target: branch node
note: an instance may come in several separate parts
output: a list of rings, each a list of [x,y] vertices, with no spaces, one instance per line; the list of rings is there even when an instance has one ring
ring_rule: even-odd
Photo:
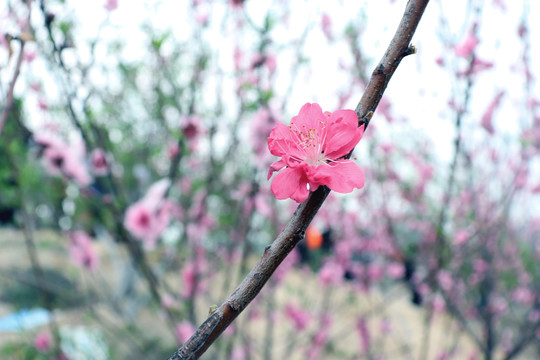
[[[405,52],[404,57],[407,56],[418,53],[417,52],[417,49],[415,45],[411,44],[410,44],[408,48],[407,48]]]

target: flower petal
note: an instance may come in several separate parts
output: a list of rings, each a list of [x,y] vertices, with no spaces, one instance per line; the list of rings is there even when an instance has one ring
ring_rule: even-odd
[[[327,137],[324,146],[325,156],[330,159],[336,159],[349,153],[358,143],[362,137],[364,129],[364,126],[358,128],[358,120],[355,112],[351,110],[339,110],[332,113],[328,121],[329,125],[327,129]]]
[[[294,168],[286,168],[276,175],[272,181],[271,189],[276,198],[281,200],[290,198],[300,203],[306,200],[309,194],[309,190],[307,188],[308,181],[303,167],[296,167]]]
[[[299,149],[297,139],[292,132],[290,127],[278,122],[268,138],[268,147],[271,153],[276,156],[286,157],[293,157],[297,159],[303,159],[305,156],[305,152]]]
[[[323,125],[327,118],[323,113],[322,108],[316,103],[306,103],[300,110],[298,115],[291,119],[291,126],[293,130],[296,129],[303,132],[307,131],[309,129],[320,129]]]
[[[269,180],[274,172],[281,170],[281,169],[287,165],[285,161],[282,159],[279,160],[271,164],[269,170],[267,180]]]
[[[362,188],[364,185],[364,174],[357,164],[350,160],[341,160],[339,161],[311,168],[308,174],[310,187],[313,187],[321,185],[326,185],[332,190],[341,193],[347,193],[352,192],[354,188]]]

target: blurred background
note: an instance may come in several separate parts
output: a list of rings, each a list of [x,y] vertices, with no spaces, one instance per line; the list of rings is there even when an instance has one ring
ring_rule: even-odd
[[[274,158],[267,149],[267,136],[278,121],[288,124],[306,102],[318,102],[325,111],[355,108],[373,70],[389,44],[405,8],[406,0],[356,1],[149,0],[133,1],[5,0],[0,7],[0,359],[165,359],[191,336],[213,307],[226,299],[291,217],[298,204],[274,199],[266,174]],[[280,267],[259,296],[208,351],[204,359],[254,359],[537,359],[540,355],[540,91],[537,80],[540,57],[540,3],[526,0],[431,0],[413,39],[418,53],[403,59],[353,156],[366,175],[365,188],[344,195],[331,193],[306,233],[306,237]]]

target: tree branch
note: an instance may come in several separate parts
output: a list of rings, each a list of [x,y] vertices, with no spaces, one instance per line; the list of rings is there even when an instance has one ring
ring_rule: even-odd
[[[28,11],[25,28],[18,38],[20,42],[20,46],[19,53],[5,101],[2,108],[0,115],[0,136],[2,135],[3,131],[7,118],[11,111],[13,106],[14,98],[14,91],[17,80],[20,74],[20,72],[24,58],[24,50],[28,35],[30,32],[31,1],[32,0],[27,0],[26,3]]]
[[[260,291],[279,265],[294,248],[299,241],[303,239],[305,230],[325,200],[330,191],[327,187],[321,186],[316,191],[312,192],[307,200],[299,206],[284,230],[266,250],[259,261],[238,287],[222,305],[214,311],[189,340],[171,356],[169,360],[185,360],[198,359],[248,305]],[[399,26],[386,52],[381,61],[374,71],[356,110],[360,125],[367,126],[393,74],[403,58],[415,52],[415,48],[409,44],[429,0],[409,0]]]

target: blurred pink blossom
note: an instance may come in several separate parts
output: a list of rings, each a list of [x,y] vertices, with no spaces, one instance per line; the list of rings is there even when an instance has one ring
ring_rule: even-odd
[[[278,283],[284,280],[285,278],[289,273],[295,266],[300,261],[300,257],[297,251],[292,251],[279,266],[276,270],[274,274],[274,278],[277,283]]]
[[[521,287],[516,288],[513,293],[512,295],[513,299],[517,302],[525,305],[529,305],[533,304],[535,299],[535,294],[528,288],[523,286],[519,286]]]
[[[109,164],[107,159],[107,155],[104,150],[100,148],[97,148],[92,151],[91,156],[91,168],[94,175],[99,176],[103,176],[107,174],[109,170]]]
[[[465,70],[461,71],[456,74],[459,77],[464,77],[476,75],[482,71],[490,69],[494,66],[493,62],[489,61],[483,60],[475,56],[474,60],[470,66]]]
[[[191,297],[195,293],[196,289],[195,290],[196,284],[196,272],[195,265],[192,261],[188,261],[183,267],[181,271],[182,285],[182,297],[187,299]]]
[[[320,282],[324,285],[334,284],[338,284],[343,281],[344,271],[343,267],[338,263],[331,261],[327,261],[323,266],[318,273],[318,278]]]
[[[489,270],[489,265],[485,260],[481,259],[475,259],[473,265],[474,270],[479,273],[482,274]]]
[[[506,9],[506,3],[505,5],[504,0],[492,0],[493,4],[501,9],[501,10],[505,11]]]
[[[174,297],[169,294],[165,294],[162,298],[161,303],[163,307],[168,309],[172,307],[176,304],[176,301]]]
[[[247,355],[247,351],[244,347],[236,346],[233,349],[231,356],[231,360],[245,360],[248,358]]]
[[[500,105],[502,99],[505,93],[505,90],[500,90],[495,96],[491,102],[486,109],[482,117],[481,124],[484,129],[490,134],[493,135],[494,133],[494,129],[492,123],[493,114],[497,109]]]
[[[329,15],[325,13],[325,14],[322,15],[321,22],[321,28],[323,32],[327,39],[331,41],[333,39],[332,30],[332,23],[331,19]]]
[[[171,214],[174,209],[174,204],[170,201],[164,198],[166,192],[171,182],[167,179],[163,179],[153,184],[149,189],[145,197],[128,207],[125,214],[124,223],[125,228],[134,236],[145,243],[145,247],[149,249],[153,249],[162,233],[168,226],[171,218]]]
[[[377,109],[378,114],[379,114],[383,115],[386,120],[390,123],[392,123],[395,119],[392,113],[392,104],[388,99],[388,97],[384,96],[383,96],[380,101],[378,106]]]
[[[293,322],[294,327],[296,331],[300,331],[306,328],[312,317],[311,313],[308,311],[293,304],[287,304],[285,307],[285,314],[287,318]]]
[[[454,244],[458,246],[463,245],[467,242],[470,237],[470,235],[468,231],[466,230],[458,230],[455,235],[454,238]]]
[[[402,263],[398,263],[394,262],[390,264],[389,264],[386,271],[388,276],[394,279],[402,279],[405,272],[405,269]]]
[[[34,340],[34,346],[37,350],[41,352],[45,352],[49,350],[51,346],[52,340],[51,336],[48,332],[42,331],[37,334],[37,335]]]
[[[48,173],[52,175],[57,175],[64,176],[75,181],[80,187],[85,187],[91,184],[92,180],[87,168],[85,160],[86,154],[85,147],[82,139],[77,138],[69,144],[55,134],[48,132],[36,132],[34,136],[34,140],[43,147],[42,160]]]
[[[273,128],[276,124],[276,119],[271,110],[267,108],[261,107],[255,114],[251,123],[251,137],[252,146],[257,157],[261,160],[265,158],[268,154],[266,140],[271,132]]]
[[[446,310],[446,304],[444,298],[438,293],[433,297],[432,304],[433,310],[436,312],[442,313],[443,312]]]
[[[469,58],[472,54],[479,43],[479,41],[476,35],[475,34],[474,27],[473,27],[463,42],[454,46],[454,50],[457,56],[465,58]]]
[[[176,333],[179,343],[183,344],[194,334],[196,329],[195,328],[190,322],[186,321],[183,321],[176,325]]]
[[[370,350],[371,342],[370,335],[367,322],[365,318],[363,317],[362,317],[357,320],[356,324],[356,328],[360,336],[360,342],[362,345],[362,350],[364,354],[369,354]]]
[[[205,11],[205,12],[199,10],[196,15],[195,18],[196,22],[200,25],[202,26],[206,26],[208,23],[209,16],[208,12]]]
[[[25,61],[26,61],[30,63],[36,58],[36,52],[34,51],[25,51],[24,53],[24,57]]]
[[[452,276],[450,272],[446,270],[441,270],[437,273],[437,277],[439,284],[443,290],[448,291],[450,291],[454,285],[454,281]]]
[[[188,139],[193,139],[197,136],[203,132],[202,124],[200,118],[196,116],[188,116],[184,118],[183,122],[182,129],[184,136]]]
[[[242,50],[239,49],[241,48],[235,47],[234,50],[233,57],[235,70],[238,71],[241,69],[242,64],[243,54]]]
[[[106,0],[104,7],[106,10],[111,11],[116,10],[118,7],[118,0]]]
[[[99,265],[99,258],[93,246],[91,237],[87,233],[83,231],[76,231],[69,233],[70,242],[69,245],[69,250],[72,261],[77,265],[83,268],[86,268],[92,271],[96,270]]]
[[[167,147],[167,156],[169,159],[173,159],[174,157],[178,155],[179,151],[179,146],[177,142],[173,142],[175,143],[170,143]]]

